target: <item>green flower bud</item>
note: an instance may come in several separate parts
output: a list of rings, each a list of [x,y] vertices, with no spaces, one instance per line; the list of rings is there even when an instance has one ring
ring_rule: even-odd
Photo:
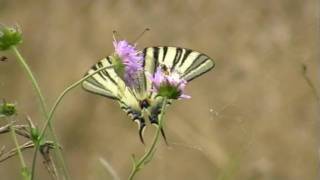
[[[6,50],[12,47],[13,46],[17,45],[21,43],[22,43],[22,34],[20,30],[16,27],[7,27],[2,25],[1,27],[0,25],[0,50]]]
[[[169,84],[163,84],[163,85],[159,87],[157,96],[167,97],[169,99],[177,99],[181,97],[182,93],[183,92],[176,87]]]
[[[153,89],[151,89],[152,92],[156,92],[158,97],[159,96],[166,97],[166,98],[171,99],[188,99],[191,97],[189,96],[184,94],[184,90],[187,83],[187,81],[180,77],[180,75],[176,72],[171,72],[167,70],[167,67],[163,68],[164,67],[158,67],[156,72],[152,75],[147,75],[148,77],[151,81],[153,85]]]
[[[5,116],[11,116],[16,114],[16,109],[15,104],[11,103],[4,102],[3,104],[0,104],[0,115]]]

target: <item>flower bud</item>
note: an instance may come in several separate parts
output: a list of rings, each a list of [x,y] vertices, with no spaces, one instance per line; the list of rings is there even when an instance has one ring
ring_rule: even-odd
[[[11,103],[4,102],[3,104],[0,104],[0,115],[5,116],[11,116],[16,114],[16,109],[15,104]]]
[[[3,51],[8,49],[21,43],[22,43],[22,34],[18,27],[9,27],[2,25],[0,27],[0,50],[2,50]]]

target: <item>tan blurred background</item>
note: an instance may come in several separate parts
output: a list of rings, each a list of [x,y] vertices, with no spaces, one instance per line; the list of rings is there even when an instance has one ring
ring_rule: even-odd
[[[81,77],[93,63],[113,52],[112,41],[112,30],[118,30],[122,37],[132,41],[148,26],[151,30],[139,40],[139,47],[166,45],[186,47],[206,53],[216,61],[215,69],[189,84],[186,91],[193,99],[180,101],[171,106],[166,115],[166,131],[170,146],[161,143],[154,160],[138,174],[137,179],[232,180],[319,180],[319,106],[311,89],[302,73],[301,64],[306,64],[308,68],[307,75],[318,89],[318,65],[316,49],[317,42],[316,19],[318,2],[314,1],[286,0],[253,1],[237,0],[191,0],[181,1],[175,0],[153,1],[133,0],[129,1],[77,0],[36,1],[0,0],[0,22],[8,24],[19,23],[24,35],[24,43],[19,47],[35,73],[50,106],[65,87]],[[72,178],[78,180],[89,180],[112,179],[100,164],[98,158],[103,157],[112,165],[122,179],[126,179],[131,169],[130,155],[134,153],[141,155],[145,147],[139,142],[136,125],[122,112],[116,102],[84,92],[80,87],[67,96],[57,112],[54,122],[60,140],[64,148],[64,153]],[[41,126],[42,122],[35,95],[30,83],[12,55],[0,53],[9,57],[9,61],[0,64],[0,97],[17,103],[21,122],[27,113]],[[20,179],[18,158],[14,158],[0,165],[0,180]],[[36,179],[49,179],[48,174],[42,166],[40,157]],[[13,146],[9,136],[1,136],[0,145]],[[149,145],[155,128],[147,128],[146,138]],[[32,150],[24,154],[31,163]]]

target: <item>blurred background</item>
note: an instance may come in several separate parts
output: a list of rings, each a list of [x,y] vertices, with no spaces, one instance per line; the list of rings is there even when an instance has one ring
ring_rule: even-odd
[[[318,91],[318,72],[319,64],[317,60],[318,36],[316,20],[318,2],[314,1],[286,0],[253,1],[237,0],[190,0],[182,1],[174,0],[152,1],[137,0],[127,1],[122,0],[40,1],[0,0],[0,22],[9,25],[19,23],[23,32],[25,42],[19,47],[35,74],[50,106],[61,92],[70,84],[80,78],[94,63],[113,52],[112,39],[112,31],[117,30],[123,38],[132,41],[147,27],[152,29],[138,41],[138,48],[161,45],[187,47],[207,54],[215,60],[216,66],[212,71],[200,77],[189,84],[186,91],[193,99],[178,101],[168,109],[166,116],[166,133],[170,146],[161,143],[153,161],[138,173],[137,179],[232,180],[312,180],[319,179],[319,103],[316,99],[316,95],[305,79],[309,77]],[[111,179],[110,175],[101,165],[98,160],[101,156],[112,166],[122,179],[126,179],[131,169],[130,154],[142,155],[145,148],[139,141],[136,125],[125,114],[114,101],[85,92],[79,87],[67,96],[57,111],[54,120],[54,125],[63,148],[72,179],[81,180]],[[30,81],[29,81],[11,53],[0,53],[10,58],[5,62],[0,62],[0,97],[17,103],[19,123],[23,123],[27,114],[40,126],[44,125]],[[16,157],[0,164],[0,180],[20,179],[18,158]],[[50,179],[39,157],[37,179]],[[0,139],[0,146],[4,145],[8,148],[13,147],[11,137],[2,135]],[[147,144],[150,144],[155,128],[151,125],[145,132]],[[24,152],[27,161],[31,163],[32,151]],[[303,75],[302,64],[307,65],[307,73]]]

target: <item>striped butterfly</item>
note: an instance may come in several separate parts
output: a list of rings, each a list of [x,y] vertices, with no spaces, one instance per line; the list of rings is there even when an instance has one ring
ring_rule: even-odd
[[[143,58],[144,60],[142,65],[144,73],[138,78],[139,82],[137,88],[130,88],[113,68],[103,70],[95,74],[83,82],[82,85],[84,89],[90,92],[116,100],[120,105],[120,106],[132,120],[138,124],[139,132],[139,136],[142,143],[144,143],[143,136],[143,132],[146,126],[146,123],[143,112],[146,112],[150,123],[154,125],[158,125],[158,121],[161,110],[163,98],[159,97],[151,90],[153,85],[151,81],[146,75],[154,75],[158,67],[171,72],[177,72],[182,78],[188,82],[211,70],[215,65],[212,59],[206,55],[186,48],[172,47],[162,46],[164,47],[147,47],[142,52]],[[98,69],[112,65],[112,56],[108,56],[97,63],[88,71],[86,75],[92,74]],[[166,142],[166,137],[162,128],[161,132],[164,139]],[[173,100],[168,100],[167,105],[171,104]]]

